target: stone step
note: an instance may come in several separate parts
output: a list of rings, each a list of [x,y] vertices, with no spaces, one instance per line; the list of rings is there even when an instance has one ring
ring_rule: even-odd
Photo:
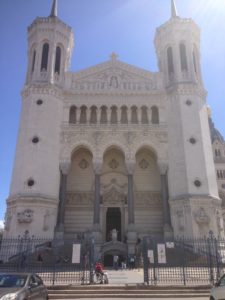
[[[164,294],[160,293],[154,294],[149,293],[143,294],[125,293],[127,294],[115,293],[111,294],[107,293],[88,294],[84,293],[78,294],[61,294],[63,295],[57,294],[53,294],[49,293],[49,300],[68,300],[84,298],[93,298],[97,299],[102,298],[130,298],[128,299],[135,298],[143,298],[147,299],[156,298],[162,299],[165,298],[169,298],[173,299],[178,298],[187,298],[191,299],[196,298],[200,298],[209,297],[209,293],[205,292],[206,293],[198,293],[200,294],[192,293],[185,294],[174,293],[170,293]]]
[[[48,288],[49,294],[49,300],[60,300],[64,299],[69,300],[83,298],[145,298],[149,299],[154,298],[175,298],[184,297],[189,299],[194,298],[209,297],[209,286],[204,286],[199,287],[195,286],[186,287],[182,286],[177,287],[169,286],[162,287],[142,286],[126,286],[95,285],[91,286],[52,286]]]

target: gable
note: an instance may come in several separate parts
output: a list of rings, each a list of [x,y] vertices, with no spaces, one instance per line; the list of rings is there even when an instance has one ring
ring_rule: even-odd
[[[118,92],[130,92],[132,91],[137,93],[140,92],[150,92],[150,91],[162,89],[162,82],[160,73],[154,73],[129,65],[117,60],[112,60],[101,64],[97,65],[88,69],[74,73],[70,73],[71,79],[71,84],[70,88],[74,91],[79,92]]]

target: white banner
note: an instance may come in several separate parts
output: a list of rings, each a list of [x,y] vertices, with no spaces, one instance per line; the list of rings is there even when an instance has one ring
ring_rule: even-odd
[[[80,262],[80,256],[81,248],[81,244],[73,244],[72,259],[72,263],[75,264],[79,264]]]
[[[150,263],[154,263],[154,251],[152,250],[148,250],[148,255],[149,261]]]
[[[158,257],[158,263],[162,264],[166,264],[166,253],[165,244],[159,244],[157,245]]]
[[[170,249],[174,248],[174,242],[166,242],[166,247]]]

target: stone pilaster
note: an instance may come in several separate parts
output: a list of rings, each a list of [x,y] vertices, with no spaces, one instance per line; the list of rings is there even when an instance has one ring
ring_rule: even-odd
[[[58,211],[56,228],[56,232],[59,236],[59,234],[63,235],[64,231],[64,223],[66,198],[66,194],[67,178],[70,168],[70,162],[64,162],[60,164],[60,183],[59,200]]]
[[[168,167],[166,163],[161,162],[160,164],[159,162],[159,167],[161,182],[161,188],[163,207],[163,217],[164,227],[163,225],[164,233],[164,237],[170,237],[173,235],[173,231],[171,225],[171,221],[169,204],[168,199],[169,199],[168,190],[168,184],[167,173]]]

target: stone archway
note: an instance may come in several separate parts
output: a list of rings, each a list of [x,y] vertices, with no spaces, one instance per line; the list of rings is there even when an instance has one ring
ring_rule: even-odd
[[[92,230],[93,224],[93,196],[94,192],[93,189],[94,183],[93,158],[93,154],[85,147],[81,146],[73,152],[71,159],[71,163],[70,170],[67,177],[66,195],[65,214],[65,226],[64,228],[66,237],[74,237],[74,235],[84,233],[88,231]]]

